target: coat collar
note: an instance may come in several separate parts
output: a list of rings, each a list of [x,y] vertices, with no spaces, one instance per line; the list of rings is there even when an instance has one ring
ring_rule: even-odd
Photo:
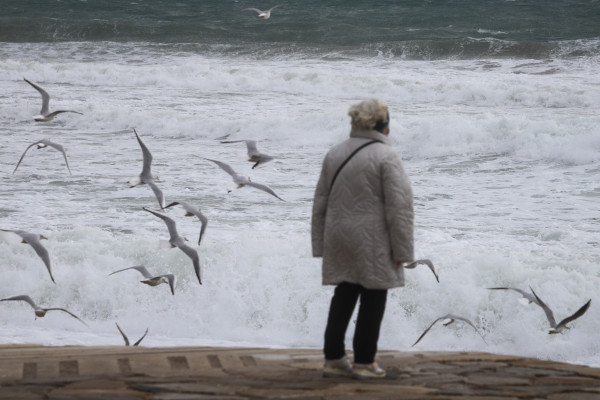
[[[350,133],[350,138],[362,138],[369,139],[374,140],[372,139],[378,140],[388,145],[392,145],[390,139],[385,135],[379,132],[374,130],[370,130],[352,129]]]

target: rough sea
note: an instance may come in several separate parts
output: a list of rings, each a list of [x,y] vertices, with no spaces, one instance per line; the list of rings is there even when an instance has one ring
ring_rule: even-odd
[[[312,198],[325,152],[350,134],[348,106],[373,96],[390,104],[392,142],[411,178],[415,199],[415,257],[431,259],[439,272],[440,282],[423,266],[406,272],[407,286],[390,291],[378,348],[405,351],[483,351],[600,366],[600,297],[600,24],[600,1],[477,0],[347,1],[198,1],[3,0],[0,23],[0,229],[18,229],[43,234],[57,284],[53,284],[41,259],[14,235],[0,231],[0,299],[27,293],[42,307],[64,307],[80,317],[90,328],[58,310],[38,319],[25,302],[0,302],[0,343],[41,343],[47,345],[122,345],[115,322],[132,338],[150,329],[143,346],[207,345],[320,348],[333,287],[321,287],[320,260],[311,257],[310,224]],[[210,221],[202,243],[196,246],[200,223],[176,208],[165,211],[200,255],[203,285],[199,285],[187,255],[162,245],[169,236],[164,223],[141,208],[159,209],[152,190],[146,185],[129,188],[128,180],[142,172],[142,153],[134,134],[134,127],[153,155],[153,170],[168,202],[183,200],[200,208]],[[592,298],[591,307],[562,334],[548,335],[549,324],[540,306],[520,304],[517,292],[487,290],[500,285],[535,291],[561,321]],[[206,158],[227,162],[239,173],[272,188],[285,202],[249,186],[231,191],[230,177]],[[141,264],[155,274],[176,274],[175,296],[166,285],[146,286],[137,271],[110,272]],[[23,78],[36,82],[50,93],[50,110],[75,110],[46,123],[35,122],[42,98]],[[243,143],[223,144],[224,140],[257,139],[259,150],[276,158],[253,170]],[[410,347],[426,327],[449,312],[472,320],[486,340],[460,321],[446,327],[438,323],[416,346]],[[71,176],[59,151],[30,147],[16,173],[12,173],[26,147],[45,137],[64,146],[72,172]],[[249,7],[267,9],[281,3],[268,20],[260,19]],[[347,345],[350,349],[354,323],[350,323]]]

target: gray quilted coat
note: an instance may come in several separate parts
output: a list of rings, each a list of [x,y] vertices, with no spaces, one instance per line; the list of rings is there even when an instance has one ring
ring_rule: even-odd
[[[370,289],[387,289],[404,285],[404,269],[395,267],[397,262],[414,261],[413,230],[413,196],[410,182],[399,156],[392,147],[388,137],[374,130],[352,130],[349,139],[333,147],[325,157],[314,197],[311,232],[313,257],[323,257],[322,270],[322,281],[324,285],[336,285],[344,281],[361,285]],[[384,143],[372,144],[360,150],[341,170],[330,193],[329,189],[334,175],[339,167],[355,149],[374,138]]]

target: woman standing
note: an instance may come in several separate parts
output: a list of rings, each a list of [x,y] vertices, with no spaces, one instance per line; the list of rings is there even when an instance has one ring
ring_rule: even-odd
[[[384,378],[386,373],[375,361],[380,328],[384,313],[388,289],[405,285],[402,264],[413,260],[413,198],[411,186],[399,156],[391,146],[389,139],[389,114],[387,105],[376,99],[369,99],[350,107],[349,112],[352,127],[349,139],[333,147],[325,157],[314,197],[312,220],[312,248],[314,257],[322,257],[322,276],[324,285],[336,285],[331,302],[325,335],[324,348],[325,362],[323,376],[352,376],[356,378]],[[353,341],[354,361],[353,367],[346,357],[344,339],[349,322],[359,297],[360,302]]]

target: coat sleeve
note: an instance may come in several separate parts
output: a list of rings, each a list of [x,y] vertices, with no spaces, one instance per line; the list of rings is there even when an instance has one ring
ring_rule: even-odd
[[[410,262],[414,260],[414,239],[413,235],[414,229],[413,195],[410,181],[404,169],[399,156],[395,153],[387,156],[382,165],[382,183],[384,195],[384,208],[386,223],[387,224],[392,252],[392,257],[395,262]]]
[[[326,160],[325,158],[322,168],[319,180],[318,181],[314,196],[312,213],[311,228],[312,249],[313,257],[323,257],[325,222],[329,191],[326,170]]]

